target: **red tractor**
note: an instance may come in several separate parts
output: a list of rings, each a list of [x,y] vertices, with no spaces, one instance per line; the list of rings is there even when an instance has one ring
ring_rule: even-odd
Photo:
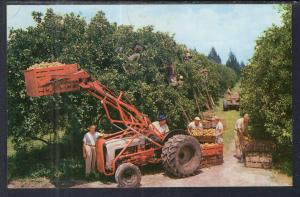
[[[231,110],[229,109],[234,109],[239,110],[240,93],[238,92],[234,92],[228,91],[224,97],[223,104],[223,110],[226,111]]]
[[[25,76],[26,88],[28,96],[36,97],[50,95],[58,93],[77,91],[83,91],[93,96],[101,102],[105,111],[107,117],[112,125],[120,129],[118,132],[108,135],[99,138],[96,143],[97,157],[97,170],[102,174],[106,176],[115,176],[116,181],[120,187],[135,187],[139,185],[141,180],[141,173],[138,167],[143,165],[161,163],[168,174],[177,177],[185,177],[193,175],[197,173],[200,166],[201,156],[201,150],[200,145],[195,138],[180,130],[172,131],[165,135],[161,134],[155,127],[150,126],[151,122],[149,118],[138,110],[135,106],[131,105],[123,92],[117,94],[94,78],[89,75],[85,70],[78,70],[76,63],[68,65],[60,65],[43,68],[33,68],[25,71]],[[113,111],[117,112],[119,118],[113,118],[111,115]]]

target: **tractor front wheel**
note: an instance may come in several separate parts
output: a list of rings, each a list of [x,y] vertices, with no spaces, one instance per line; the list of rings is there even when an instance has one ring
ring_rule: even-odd
[[[200,166],[201,156],[201,152],[200,145],[194,137],[185,135],[175,135],[167,141],[162,149],[162,153],[161,158],[162,156],[163,165],[166,171],[171,175],[177,177],[185,177],[190,176],[196,174]]]
[[[118,184],[119,187],[137,187],[140,185],[141,179],[141,172],[139,168],[135,165],[131,163],[122,163],[117,169],[115,175],[115,179]]]

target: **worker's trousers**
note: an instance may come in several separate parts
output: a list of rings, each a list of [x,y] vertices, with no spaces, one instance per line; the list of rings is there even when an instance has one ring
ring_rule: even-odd
[[[235,138],[235,155],[236,157],[241,158],[242,156],[241,144],[239,138],[238,133],[237,135],[237,131],[233,131],[235,132],[234,140]]]
[[[93,172],[95,171],[96,161],[96,150],[95,146],[93,146],[85,145],[86,152],[85,165],[85,174],[88,175],[93,171]]]

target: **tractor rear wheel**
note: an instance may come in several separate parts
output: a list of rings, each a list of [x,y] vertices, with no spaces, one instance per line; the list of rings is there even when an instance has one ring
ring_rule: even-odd
[[[141,173],[139,168],[135,165],[131,163],[122,163],[117,169],[115,175],[115,179],[118,184],[119,187],[137,187],[140,185],[141,179]]]
[[[167,141],[162,149],[162,153],[161,158],[162,156],[163,165],[166,171],[171,175],[177,177],[185,177],[190,176],[196,174],[200,166],[201,156],[201,152],[200,145],[194,137],[185,135],[175,135]]]

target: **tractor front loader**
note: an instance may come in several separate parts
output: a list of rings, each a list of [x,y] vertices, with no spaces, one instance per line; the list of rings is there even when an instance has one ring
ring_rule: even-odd
[[[151,122],[147,116],[139,111],[135,106],[131,105],[123,91],[117,94],[94,78],[89,75],[86,71],[78,69],[76,64],[65,64],[42,68],[30,68],[25,71],[25,83],[28,96],[37,97],[67,92],[83,91],[99,100],[102,104],[107,117],[112,125],[119,129],[119,131],[99,138],[96,143],[97,159],[97,168],[98,172],[106,176],[115,176],[116,181],[120,187],[134,187],[139,186],[141,179],[141,173],[138,167],[149,164],[161,163],[168,174],[177,177],[184,177],[194,175],[198,170],[200,166],[201,156],[200,146],[197,140],[183,131],[178,130],[164,135],[158,131],[155,127],[150,126]],[[113,118],[111,114],[113,111],[118,113],[118,118]]]

